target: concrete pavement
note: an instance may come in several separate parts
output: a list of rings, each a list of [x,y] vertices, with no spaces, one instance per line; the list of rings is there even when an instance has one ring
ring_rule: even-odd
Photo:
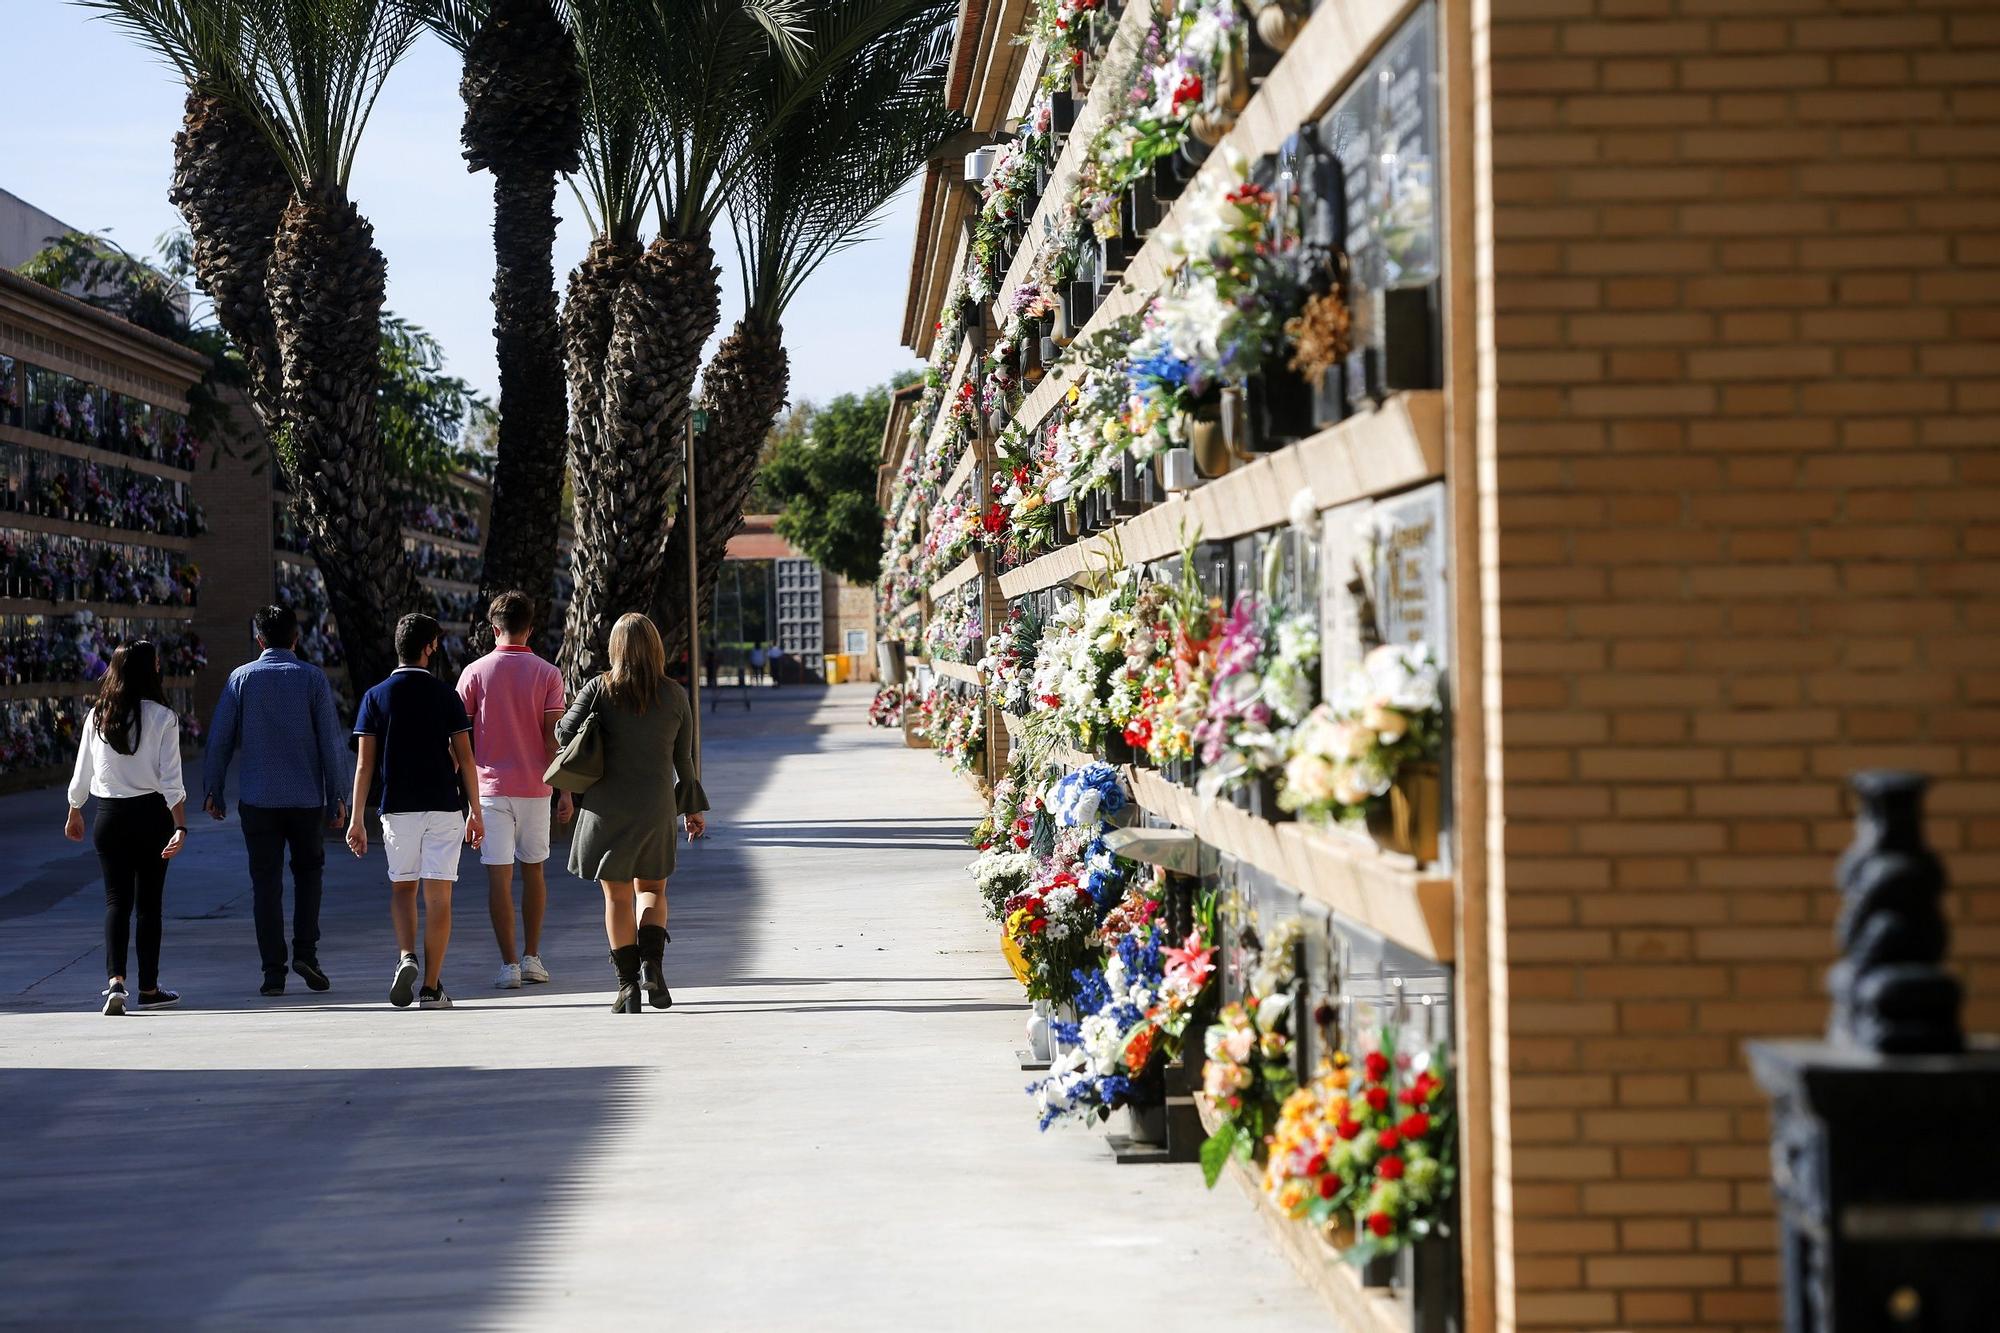
[[[191,846],[170,872],[162,980],[187,996],[182,1009],[111,1020],[96,1013],[102,902],[91,855],[61,839],[59,791],[0,799],[0,1327],[348,1328],[393,1319],[413,1327],[592,1329],[631,1319],[684,1330],[994,1330],[1072,1322],[1163,1330],[1298,1330],[1328,1325],[1234,1187],[1205,1192],[1194,1167],[1116,1167],[1097,1133],[1037,1133],[1013,1058],[1025,1011],[962,869],[975,797],[932,758],[864,725],[867,689],[758,691],[753,708],[704,713],[712,838],[683,852],[671,899],[673,1011],[612,1016],[598,891],[552,868],[548,987],[497,993],[482,873],[467,855],[446,979],[457,1009],[392,1011],[385,999],[393,955],[380,846],[362,863],[331,842],[321,956],[335,989],[262,999],[238,827],[195,818]]]

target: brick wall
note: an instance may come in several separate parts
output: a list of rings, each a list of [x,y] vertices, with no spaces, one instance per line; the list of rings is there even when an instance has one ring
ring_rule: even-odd
[[[1819,1030],[1836,900],[1828,876],[1850,832],[1841,779],[1862,765],[1908,765],[1938,774],[1929,832],[1947,858],[1973,1025],[2000,1020],[2000,430],[2000,21],[1991,4],[1835,0],[1489,0],[1475,10],[1483,582],[1494,946],[1495,1156],[1500,1320],[1519,1327],[1772,1327],[1778,1318],[1764,1105],[1741,1057],[1745,1037]]]

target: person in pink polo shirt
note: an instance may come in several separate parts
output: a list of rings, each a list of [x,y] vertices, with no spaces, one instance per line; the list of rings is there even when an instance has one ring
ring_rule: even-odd
[[[507,591],[494,598],[488,611],[497,646],[464,670],[456,687],[472,725],[472,743],[487,831],[480,858],[488,873],[490,914],[502,961],[495,985],[506,990],[551,978],[540,956],[540,935],[546,907],[545,863],[550,853],[551,789],[542,778],[557,751],[554,728],[565,707],[563,680],[557,667],[535,655],[527,645],[533,629],[533,601],[525,592]],[[521,908],[524,952],[516,954],[512,889],[513,867],[519,861],[523,886]],[[565,824],[572,818],[572,797],[562,792],[554,813]]]

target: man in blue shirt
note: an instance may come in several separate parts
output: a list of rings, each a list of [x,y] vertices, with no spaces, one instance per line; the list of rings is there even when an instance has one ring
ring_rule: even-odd
[[[287,962],[283,900],[285,853],[289,848],[294,888],[291,965],[313,991],[326,991],[331,984],[316,961],[324,858],[322,824],[338,830],[345,822],[344,796],[348,785],[348,762],[331,686],[322,670],[294,656],[299,626],[290,607],[264,606],[252,619],[260,656],[232,672],[214,714],[203,764],[204,807],[217,821],[226,817],[225,782],[233,756],[241,749],[240,812],[252,880],[255,924],[263,972],[262,995],[284,994]]]

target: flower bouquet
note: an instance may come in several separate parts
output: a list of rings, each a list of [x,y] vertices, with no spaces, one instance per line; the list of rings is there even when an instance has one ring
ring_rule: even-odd
[[[1291,730],[1305,719],[1315,697],[1319,644],[1316,618],[1303,612],[1281,615],[1266,609],[1269,604],[1252,593],[1239,597],[1217,643],[1215,672],[1203,717],[1192,732],[1204,767],[1197,788],[1209,800],[1246,782],[1278,773],[1285,761]]]
[[[901,686],[894,684],[886,684],[879,687],[869,705],[868,720],[871,727],[888,728],[900,726],[904,702],[904,693]]]
[[[1298,1088],[1293,1062],[1292,1013],[1298,980],[1295,960],[1303,928],[1295,918],[1280,924],[1263,950],[1260,963],[1250,978],[1245,999],[1226,1005],[1204,1036],[1203,1090],[1212,1103],[1219,1124],[1200,1150],[1205,1182],[1212,1189],[1229,1160],[1252,1161],[1280,1107]]]
[[[1381,1049],[1364,1055],[1358,1074],[1346,1052],[1335,1052],[1311,1084],[1287,1097],[1270,1137],[1263,1187],[1288,1216],[1345,1234],[1345,1219],[1352,1216],[1354,1241],[1345,1247],[1346,1257],[1359,1265],[1425,1238],[1447,1222],[1455,1174],[1453,1117],[1443,1050],[1433,1051],[1402,1068],[1385,1032]]]
[[[1293,732],[1284,769],[1279,804],[1304,818],[1360,826],[1384,810],[1397,779],[1411,766],[1435,764],[1441,757],[1444,721],[1438,668],[1425,646],[1392,644],[1373,648],[1346,680],[1337,699],[1320,704]]]

